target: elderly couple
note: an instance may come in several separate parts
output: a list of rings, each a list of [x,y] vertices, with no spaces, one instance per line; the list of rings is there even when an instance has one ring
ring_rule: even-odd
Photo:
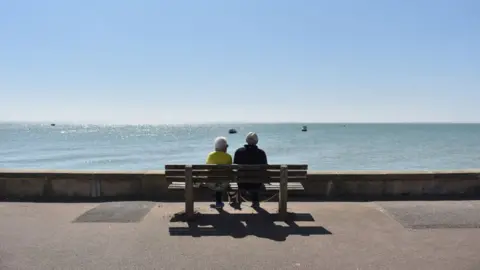
[[[251,132],[246,135],[246,144],[242,147],[236,150],[233,160],[233,164],[267,164],[267,157],[265,152],[261,149],[257,147],[258,137],[256,133]],[[232,164],[232,159],[231,155],[227,153],[228,144],[225,137],[219,137],[215,139],[215,151],[210,153],[207,158],[206,164],[215,164],[219,165],[224,164]],[[238,183],[239,190],[248,190],[252,195],[252,207],[259,207],[259,197],[258,190],[262,184],[260,183]],[[215,196],[216,196],[215,208],[223,208],[224,204],[222,201],[223,192],[217,188]]]

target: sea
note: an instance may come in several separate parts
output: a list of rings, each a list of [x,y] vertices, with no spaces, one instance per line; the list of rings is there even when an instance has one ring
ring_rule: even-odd
[[[270,164],[308,164],[310,170],[326,170],[330,171],[347,170],[438,170],[471,169],[480,168],[480,124],[284,124],[218,124],[178,125],[93,125],[45,124],[1,123],[0,128],[0,168],[9,169],[60,169],[83,170],[162,170],[165,164],[201,164],[205,162],[207,154],[213,150],[214,139],[219,135],[227,138],[229,146],[228,152],[233,155],[236,149],[245,143],[245,135],[249,132],[256,132],[259,137],[259,147],[265,150]],[[236,129],[237,134],[228,134],[231,128]],[[307,125],[308,132],[301,131],[303,125]]]

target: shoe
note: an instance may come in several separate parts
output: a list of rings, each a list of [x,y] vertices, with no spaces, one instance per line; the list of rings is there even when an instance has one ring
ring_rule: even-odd
[[[233,209],[240,210],[241,210],[241,203],[233,202],[231,202],[230,205]]]
[[[222,202],[216,202],[215,204],[215,208],[218,209],[220,209],[224,207],[224,203]]]

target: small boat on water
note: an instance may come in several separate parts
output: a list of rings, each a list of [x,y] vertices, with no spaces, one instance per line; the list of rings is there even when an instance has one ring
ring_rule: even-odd
[[[57,124],[52,123],[51,126],[55,126]]]
[[[307,130],[307,126],[303,126],[301,131],[304,132],[308,131]]]
[[[238,132],[234,129],[229,129],[228,133],[229,131],[229,134],[235,134]]]

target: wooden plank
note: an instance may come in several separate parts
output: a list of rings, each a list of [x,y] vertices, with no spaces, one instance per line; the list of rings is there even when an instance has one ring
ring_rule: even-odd
[[[303,191],[305,190],[302,184],[300,183],[293,183],[289,182],[288,185],[288,191]],[[264,184],[265,190],[268,191],[278,191],[280,190],[280,186],[279,183],[273,183],[269,184]],[[238,190],[238,186],[237,183],[230,183],[230,188],[233,190]]]
[[[235,180],[235,182],[242,183],[269,183],[274,181],[279,181],[279,178],[277,178],[277,180],[274,179],[269,177],[265,177],[255,178],[247,177],[243,178],[237,177]]]
[[[240,165],[236,164],[228,165],[213,165],[202,164],[198,165],[193,165],[194,170],[200,170],[221,169],[236,169],[234,170],[243,169],[258,170],[262,169],[266,170],[267,169],[275,169],[276,165]]]
[[[250,171],[238,170],[240,171],[236,171],[236,174],[237,178],[268,178],[272,176],[276,176],[279,177],[281,172],[277,171],[257,170],[248,170]]]
[[[237,177],[235,180],[236,182],[249,183],[247,182],[258,183],[279,183],[281,178],[279,177],[268,177],[254,178],[244,177],[246,178],[241,177]],[[288,177],[288,181],[301,181],[306,179],[306,175],[305,177],[298,176],[294,176],[292,177]]]
[[[270,170],[245,170],[241,169],[236,172],[237,177],[251,177],[255,178],[264,177],[280,177],[280,171]],[[307,175],[307,171],[290,171],[289,169],[289,176],[299,176],[306,177]]]
[[[220,169],[232,169],[236,168],[236,165],[222,165],[204,164],[194,164],[196,165],[191,165],[193,170],[201,170]],[[180,170],[184,169],[186,165],[182,165],[168,164],[169,165],[165,165],[165,170]]]
[[[185,183],[183,182],[179,183],[181,182],[175,182],[171,184],[168,187],[168,189],[173,189],[184,190],[185,188]]]
[[[202,182],[208,183],[223,182],[230,182],[234,180],[234,178],[228,177],[192,177],[192,181],[195,183]],[[166,181],[169,182],[185,182],[187,178],[179,176],[174,176],[176,177],[166,177]]]
[[[193,177],[202,176],[215,176],[234,177],[235,173],[234,171],[230,170],[194,170],[192,171],[192,175]],[[183,176],[185,175],[185,171],[179,170],[169,170],[164,172],[167,177],[172,176]]]
[[[232,177],[214,176],[208,176],[203,177],[195,177],[193,178],[194,182],[200,182],[211,183],[230,182],[236,180]]]
[[[185,189],[185,182],[172,182],[168,187],[168,189],[183,189],[181,190]],[[201,185],[198,183],[194,183],[194,189],[197,188],[199,188]]]
[[[289,181],[301,181],[307,178],[307,176],[290,176],[288,177]],[[271,180],[273,182],[280,182],[280,176],[272,176],[268,177],[265,177]],[[244,179],[247,177],[237,177],[237,179]]]
[[[236,176],[241,177],[252,177],[256,178],[263,177],[280,177],[280,171],[264,170],[247,170],[249,171],[242,170],[236,171],[230,170],[226,170],[220,169],[222,170],[192,170],[192,177],[201,176],[228,176],[232,177]],[[164,172],[167,177],[172,176],[185,176],[185,170],[169,170]],[[289,171],[289,177],[298,176],[307,177],[307,171]]]
[[[282,166],[281,169],[280,187],[279,200],[279,215],[281,219],[286,219],[287,215],[287,210],[288,190],[288,171],[287,166]]]
[[[187,218],[191,219],[194,215],[194,201],[193,194],[194,196],[193,189],[192,168],[191,166],[187,166],[185,172],[185,210]]]
[[[246,165],[237,165],[236,169],[239,170],[280,170],[282,165],[278,164],[260,165],[248,165],[244,164]],[[286,165],[289,171],[290,170],[306,170],[308,169],[308,165],[302,164],[293,164],[289,165]]]
[[[185,170],[186,165],[180,165],[172,164],[168,164],[166,165],[165,166],[165,170],[177,170],[181,169]]]
[[[304,188],[302,184],[298,182],[288,182],[288,190],[291,191],[304,191]],[[184,190],[185,188],[185,182],[172,182],[168,187],[168,189],[175,189]],[[268,184],[264,184],[265,188],[265,190],[270,191],[279,191],[280,187],[279,183],[272,183]],[[238,190],[238,184],[234,182],[230,182],[230,188],[233,190]]]
[[[289,182],[292,181],[300,181],[306,179],[307,179],[307,175],[303,176],[288,176],[288,180]],[[276,179],[278,177],[272,177],[272,179]],[[290,174],[290,171],[289,172]]]
[[[194,182],[229,182],[233,181],[245,183],[251,182],[256,183],[280,183],[280,177],[272,177],[252,178],[218,177],[212,177],[211,179],[208,177],[201,177],[197,176],[192,178]],[[185,182],[185,176],[167,176],[165,181],[172,182]],[[307,177],[297,176],[288,177],[288,181],[303,181],[307,179]]]
[[[256,165],[246,164],[243,164],[239,165],[235,165],[238,167],[234,168],[238,171],[261,171],[272,170],[276,170],[278,171],[280,167],[278,166],[280,165],[270,165],[266,164]]]
[[[192,170],[205,170],[218,168],[247,169],[258,169],[279,170],[282,165],[273,164],[271,165],[240,165],[236,164],[230,165],[217,165],[201,164],[192,165]],[[288,170],[307,170],[309,165],[304,164],[286,164]],[[165,166],[165,170],[178,170],[185,169],[185,165],[167,164]]]
[[[298,182],[288,182],[287,186],[289,191],[292,190],[304,190],[304,188],[302,184]],[[268,184],[265,184],[266,191],[267,190],[280,190],[280,183],[272,183]]]
[[[183,176],[184,178],[185,174],[185,170],[167,170],[165,171],[165,175],[166,177],[173,176]]]
[[[308,165],[306,164],[285,164],[287,165],[287,169],[290,171],[291,170],[308,170]]]
[[[305,190],[302,184],[300,183],[290,183],[289,181],[288,186],[288,190],[291,191],[303,191]],[[280,190],[280,186],[279,183],[273,183],[269,184],[264,184],[264,190],[267,191],[278,191]],[[230,189],[233,190],[238,190],[238,186],[237,183],[230,183]]]
[[[271,191],[269,192],[278,191],[280,190],[280,187],[278,186],[266,185],[265,188],[266,191]],[[294,186],[292,187],[288,187],[288,191],[303,191],[306,190],[302,187],[304,186]]]
[[[164,179],[166,179],[166,181],[173,182],[185,182],[185,176],[168,176]]]
[[[232,170],[194,170],[193,172],[193,176],[196,177],[200,176],[217,177],[229,177],[231,178],[235,177],[235,172]]]

